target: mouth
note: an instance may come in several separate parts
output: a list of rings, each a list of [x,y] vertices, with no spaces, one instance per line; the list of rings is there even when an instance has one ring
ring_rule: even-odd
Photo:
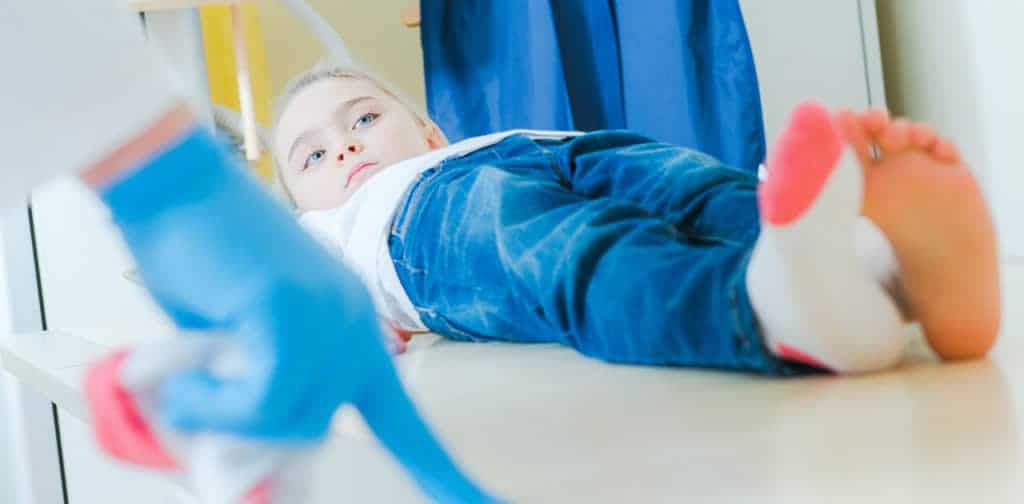
[[[346,182],[344,187],[347,188],[351,185],[351,183],[355,178],[359,174],[367,169],[379,165],[375,162],[362,162],[355,166],[347,176]]]

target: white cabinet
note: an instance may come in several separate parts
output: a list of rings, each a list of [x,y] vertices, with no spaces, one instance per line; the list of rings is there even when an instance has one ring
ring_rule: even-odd
[[[59,411],[63,459],[65,466],[67,491],[71,504],[136,504],[141,503],[164,504],[190,504],[196,501],[164,476],[156,473],[116,462],[105,455],[96,444],[90,426],[65,411]]]
[[[18,464],[16,442],[17,431],[13,422],[13,416],[9,411],[15,408],[11,390],[13,386],[12,378],[4,371],[0,369],[0,446],[9,448],[0,451],[0,502],[7,502],[14,503],[21,492],[18,486],[16,477]],[[8,289],[5,269],[2,267],[3,235],[0,231],[0,331],[10,331],[10,317],[8,299]]]

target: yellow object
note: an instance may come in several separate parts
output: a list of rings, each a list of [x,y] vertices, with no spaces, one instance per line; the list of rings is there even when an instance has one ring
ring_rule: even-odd
[[[239,92],[231,16],[231,5],[208,5],[200,8],[200,14],[211,99],[214,104],[240,111]],[[256,10],[252,2],[243,2],[240,7],[245,31],[246,46],[248,51],[248,62],[255,108],[255,117],[257,122],[267,128],[270,122],[270,97],[265,45]],[[272,167],[270,153],[265,153],[257,163],[250,163],[255,171],[266,181],[272,180]]]

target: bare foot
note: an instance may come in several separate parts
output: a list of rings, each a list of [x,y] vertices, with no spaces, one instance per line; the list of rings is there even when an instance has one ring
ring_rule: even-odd
[[[900,119],[891,120],[885,112],[871,111],[860,116],[844,111],[837,115],[839,126],[856,152],[864,170],[865,189],[863,214],[879,226],[892,244],[901,269],[901,278],[913,315],[921,324],[931,347],[946,360],[983,357],[993,345],[999,330],[1001,314],[998,258],[994,228],[986,203],[975,179],[951,143],[940,138],[930,127]],[[878,149],[878,160],[871,155],[872,146]]]

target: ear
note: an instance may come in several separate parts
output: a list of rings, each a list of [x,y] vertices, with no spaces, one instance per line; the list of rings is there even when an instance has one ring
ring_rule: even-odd
[[[428,145],[431,150],[437,149],[449,145],[448,139],[446,137],[439,127],[431,119],[424,119],[424,129]]]

